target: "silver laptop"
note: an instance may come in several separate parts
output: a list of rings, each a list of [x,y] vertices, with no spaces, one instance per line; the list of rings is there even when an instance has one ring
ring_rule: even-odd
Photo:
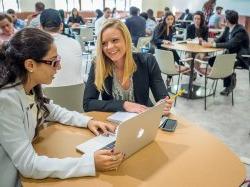
[[[124,153],[126,158],[128,157],[145,146],[150,143],[155,139],[163,111],[165,105],[165,101],[161,103],[134,117],[129,119],[126,121],[121,123],[116,130],[117,130],[114,135],[104,136],[103,135],[97,136],[77,146],[76,149],[81,152],[85,153],[94,152],[101,149],[109,149],[113,148]]]

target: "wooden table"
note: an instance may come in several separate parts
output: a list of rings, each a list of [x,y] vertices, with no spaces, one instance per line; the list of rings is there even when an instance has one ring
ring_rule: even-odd
[[[246,176],[246,171],[244,166],[236,155],[230,151],[230,149],[211,134],[179,117],[172,115],[170,117],[178,120],[178,125],[175,133],[169,133],[159,130],[155,141],[126,160],[122,164],[117,172],[116,171],[97,173],[97,177],[83,177],[64,180],[50,178],[41,180],[22,178],[22,183],[24,187],[66,187],[70,186],[75,187],[116,187],[154,186],[187,187],[235,187],[240,185],[244,180]],[[39,141],[34,146],[39,155],[46,155],[50,157],[56,157],[60,158],[67,157],[79,157],[81,154],[76,151],[75,146],[94,136],[89,130],[55,124],[42,130],[40,134]],[[97,119],[104,121],[110,113],[93,112],[88,115],[93,116]]]
[[[201,87],[203,86],[193,84],[194,64],[195,55],[198,53],[211,53],[215,54],[216,52],[220,52],[224,50],[225,49],[219,48],[207,48],[202,46],[198,44],[189,43],[185,42],[181,43],[175,42],[177,43],[167,44],[162,44],[162,47],[173,50],[181,51],[183,52],[190,53],[193,59],[191,62],[190,68],[191,70],[190,75],[189,84],[182,84],[181,87],[187,91],[181,96],[191,99],[203,98],[205,96],[204,87]],[[176,93],[176,88],[172,88],[174,89],[169,90],[173,93]],[[207,91],[207,93],[212,93],[209,91]]]

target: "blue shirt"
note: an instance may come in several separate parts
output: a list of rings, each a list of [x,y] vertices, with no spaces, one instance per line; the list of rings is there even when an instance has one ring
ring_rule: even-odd
[[[15,23],[14,22],[14,27],[18,30],[23,29],[25,26],[25,21],[21,20],[22,19],[17,19]]]

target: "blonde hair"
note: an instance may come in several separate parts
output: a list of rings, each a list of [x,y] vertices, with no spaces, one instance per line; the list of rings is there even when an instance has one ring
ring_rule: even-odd
[[[95,61],[95,84],[97,88],[98,91],[101,91],[106,90],[104,83],[104,81],[108,76],[112,76],[113,72],[112,67],[113,67],[112,62],[111,60],[107,58],[103,52],[102,47],[103,49],[102,42],[102,35],[104,31],[108,28],[114,28],[120,30],[125,41],[125,46],[126,52],[125,56],[124,71],[122,82],[123,85],[133,74],[136,70],[136,65],[133,58],[132,53],[132,40],[129,31],[124,23],[117,19],[108,19],[104,24],[97,38],[97,42],[96,49],[97,53]]]

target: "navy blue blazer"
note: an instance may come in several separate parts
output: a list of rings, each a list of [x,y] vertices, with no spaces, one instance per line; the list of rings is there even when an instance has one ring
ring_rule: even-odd
[[[152,54],[140,53],[134,53],[133,56],[135,62],[137,66],[137,69],[132,78],[133,79],[134,93],[135,102],[144,105],[148,106],[152,106],[152,103],[149,98],[149,89],[151,89],[156,102],[168,96],[168,93],[163,80],[161,74],[158,64],[155,58]],[[105,79],[105,83],[106,90],[101,93],[98,91],[94,83],[95,77],[95,66],[93,62],[89,75],[89,76],[84,93],[83,102],[83,107],[86,112],[91,111],[107,111],[109,112],[124,111],[123,105],[125,101],[119,100],[115,100],[112,95],[112,89],[113,77],[109,76]],[[98,100],[100,93],[102,97],[102,100]]]

